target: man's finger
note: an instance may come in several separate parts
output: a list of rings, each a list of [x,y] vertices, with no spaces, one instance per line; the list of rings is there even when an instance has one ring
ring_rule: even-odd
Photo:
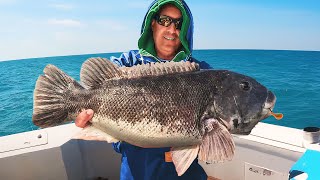
[[[92,109],[87,109],[89,110],[85,110],[80,113],[77,117],[75,121],[75,125],[79,127],[84,128],[92,118],[93,117],[93,113],[94,113]]]

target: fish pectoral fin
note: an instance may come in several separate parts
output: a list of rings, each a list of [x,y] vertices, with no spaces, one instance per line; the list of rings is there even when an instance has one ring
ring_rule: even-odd
[[[175,147],[171,149],[172,156],[172,160],[175,166],[176,171],[178,175],[179,176],[183,175],[185,172],[190,166],[194,160],[197,156],[199,151],[199,145],[193,145],[195,146],[179,147]]]
[[[107,141],[109,143],[119,142],[119,140],[100,130],[92,126],[88,126],[86,127],[72,137],[72,139],[92,140],[99,141]]]
[[[233,158],[235,150],[235,145],[232,136],[225,126],[224,126],[216,120],[214,119],[209,119],[205,120],[205,133],[203,137],[202,143],[200,146],[199,154],[198,156],[199,160],[209,163],[213,163],[222,162],[226,160],[230,160]]]

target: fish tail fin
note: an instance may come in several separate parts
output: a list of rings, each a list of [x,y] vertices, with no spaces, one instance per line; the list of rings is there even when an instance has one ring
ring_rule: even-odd
[[[67,107],[66,98],[69,93],[77,89],[85,89],[72,78],[62,71],[53,65],[47,65],[44,70],[44,75],[39,76],[35,86],[34,94],[33,113],[32,120],[35,125],[41,127],[47,127],[52,126],[59,125],[72,120],[68,114],[69,113]],[[77,109],[75,108],[68,108],[71,109]]]

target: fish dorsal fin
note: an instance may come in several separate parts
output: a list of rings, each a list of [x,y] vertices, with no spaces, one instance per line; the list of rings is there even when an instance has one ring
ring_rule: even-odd
[[[129,79],[138,78],[149,76],[158,76],[168,74],[188,72],[199,71],[199,65],[196,63],[187,61],[175,62],[164,62],[150,63],[138,65],[130,67],[121,67],[121,68],[117,66],[113,63],[105,58],[90,58],[84,62],[81,69],[80,78],[83,85],[88,88],[92,89],[100,87],[103,84],[109,79],[120,78],[125,78]]]
[[[180,147],[176,147],[172,148],[171,152],[172,156],[172,160],[175,166],[176,171],[178,175],[179,176],[183,175],[185,172],[190,166],[194,160],[197,156],[199,151],[199,145],[193,145],[195,146]]]
[[[158,76],[162,75],[178,73],[187,72],[199,71],[199,66],[197,63],[186,61],[187,62],[182,61],[178,62],[168,61],[170,62],[162,62],[143,64],[130,67],[121,67],[120,69],[122,70],[125,77],[130,79],[133,78],[138,78],[148,76]]]
[[[226,160],[231,160],[234,154],[235,149],[235,145],[232,136],[225,126],[218,122],[218,120],[211,118],[213,119],[206,119],[204,123],[204,131],[205,133],[202,140],[202,144],[200,146],[199,154],[198,156],[199,160],[209,163],[215,163],[222,162]]]
[[[90,58],[84,62],[81,68],[80,77],[82,84],[86,87],[91,89],[100,87],[106,80],[114,78],[119,78],[123,76],[122,71],[113,63],[105,58],[101,58],[99,57],[97,58]]]

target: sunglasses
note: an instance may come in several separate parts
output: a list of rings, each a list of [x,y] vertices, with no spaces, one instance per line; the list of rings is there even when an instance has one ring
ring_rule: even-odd
[[[182,22],[182,18],[179,18],[175,19],[165,15],[157,15],[159,14],[155,15],[155,19],[157,22],[159,24],[166,27],[170,26],[173,22],[174,24],[176,29],[177,29],[181,30]]]

